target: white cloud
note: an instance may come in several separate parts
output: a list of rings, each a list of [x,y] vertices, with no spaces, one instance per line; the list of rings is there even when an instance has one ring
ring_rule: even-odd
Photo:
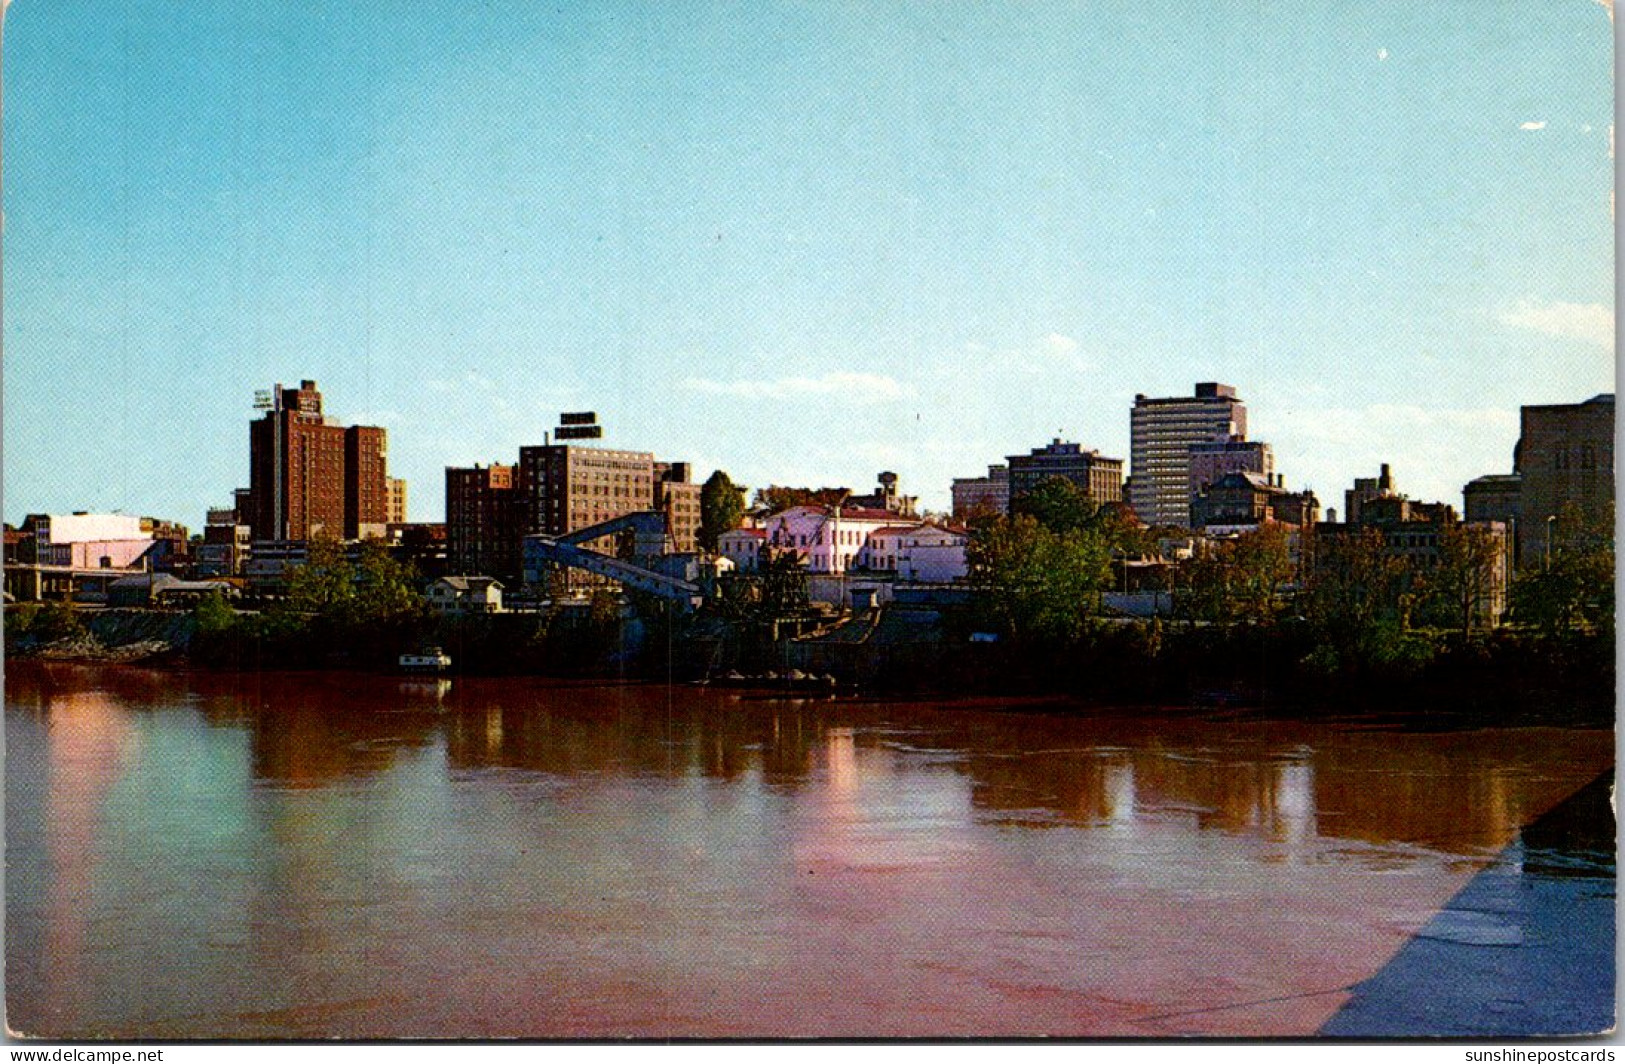
[[[835,371],[816,377],[788,377],[771,380],[745,380],[723,381],[701,378],[687,378],[682,383],[682,388],[704,394],[735,398],[781,400],[801,398],[826,398],[846,402],[864,404],[883,402],[904,397],[910,392],[895,379],[886,375],[846,371]]]
[[[1613,310],[1604,304],[1596,303],[1582,304],[1557,301],[1543,303],[1527,300],[1498,315],[1501,323],[1562,338],[1580,341],[1612,349],[1614,343],[1615,321]]]
[[[1379,49],[1377,55],[1379,61],[1386,61],[1389,57],[1389,51],[1384,47]]]
[[[1052,356],[1063,358],[1074,356],[1079,352],[1080,348],[1079,342],[1068,336],[1053,332],[1046,335],[1042,343],[1044,350]]]
[[[1013,374],[1036,376],[1050,374],[1057,370],[1087,372],[1097,368],[1099,360],[1084,349],[1082,343],[1072,336],[1052,331],[1019,347],[999,348],[975,340],[967,341],[964,346],[965,358],[949,358],[936,363],[934,373],[938,378],[960,382],[969,374],[984,374],[1006,379]]]
[[[1356,476],[1374,476],[1382,462],[1392,463],[1400,492],[1426,501],[1441,500],[1459,506],[1461,486],[1479,474],[1509,471],[1519,426],[1519,412],[1516,407],[1432,408],[1408,404],[1376,404],[1360,407],[1306,407],[1273,412],[1267,429],[1260,425],[1259,437],[1270,441],[1290,487],[1313,486],[1323,505],[1342,508],[1341,494]]]
[[[1543,119],[1542,121],[1526,121],[1519,126],[1520,130],[1533,131],[1543,130],[1547,124]]]

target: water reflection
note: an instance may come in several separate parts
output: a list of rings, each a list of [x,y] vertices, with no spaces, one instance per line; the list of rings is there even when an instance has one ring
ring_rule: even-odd
[[[357,675],[201,676],[27,665],[7,675],[8,987],[24,1030],[133,1035],[1155,1033],[1168,1001],[1255,1000],[1358,980],[1527,823],[1612,763],[1611,735],[1551,729],[1424,734],[1278,722],[1210,722],[1180,716],[1059,716],[966,707],[765,699],[725,691],[471,679],[423,684]],[[1314,1030],[1306,1004],[1242,1030]]]

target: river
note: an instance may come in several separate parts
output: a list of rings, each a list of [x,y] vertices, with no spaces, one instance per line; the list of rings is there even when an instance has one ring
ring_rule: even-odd
[[[1054,712],[1055,706],[803,700],[732,691],[515,679],[418,681],[354,674],[195,675],[128,668],[12,662],[5,673],[7,1022],[15,1032],[67,1038],[1057,1036],[1304,1035],[1318,1031],[1533,821],[1613,766],[1611,732],[1558,728],[1432,731],[1376,724],[1209,719],[1178,711]]]

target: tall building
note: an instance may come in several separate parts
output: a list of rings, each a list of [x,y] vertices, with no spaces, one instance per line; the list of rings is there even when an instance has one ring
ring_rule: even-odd
[[[656,461],[653,465],[655,495],[652,508],[665,513],[670,547],[672,551],[683,553],[693,552],[698,549],[698,532],[701,519],[701,499],[702,485],[693,482],[690,463],[684,462],[669,463]]]
[[[981,513],[1003,514],[1008,512],[1010,495],[1009,470],[1007,464],[989,465],[986,477],[955,478],[951,484],[952,514],[956,520],[963,520]]]
[[[392,525],[407,523],[407,482],[402,478],[389,477],[386,481],[386,523]]]
[[[352,426],[345,429],[345,465],[344,469],[345,539],[384,538],[389,521],[389,493],[385,457],[387,447],[385,430],[381,427]]]
[[[556,443],[520,447],[519,473],[525,531],[555,536],[570,533],[627,513],[652,509],[655,499],[655,465],[652,453],[604,449]]]
[[[1514,459],[1514,471],[1521,475],[1520,498],[1519,565],[1523,567],[1540,564],[1548,552],[1596,531],[1611,534],[1614,516],[1614,395],[1603,393],[1579,404],[1526,406],[1521,410],[1521,433]]]
[[[1505,527],[1511,543],[1510,558],[1515,566],[1520,555],[1519,540],[1522,530],[1521,512],[1522,502],[1522,478],[1520,474],[1489,474],[1474,479],[1463,487],[1464,519],[1468,524],[1499,524]]]
[[[1188,492],[1192,510],[1191,523],[1193,528],[1200,526],[1195,513],[1198,499],[1213,485],[1231,473],[1255,473],[1267,483],[1279,486],[1272,449],[1267,442],[1238,439],[1197,442],[1189,448],[1190,461]]]
[[[521,542],[524,531],[524,508],[514,466],[494,464],[467,468],[447,467],[446,472],[446,566],[451,574],[494,576],[504,580],[517,580],[521,570]]]
[[[1232,386],[1216,383],[1198,383],[1191,397],[1151,398],[1138,394],[1131,412],[1131,506],[1140,520],[1150,525],[1186,526],[1190,519],[1190,448],[1197,444],[1246,438],[1246,408]]]
[[[1122,502],[1123,464],[1122,459],[1105,457],[1097,450],[1085,450],[1077,443],[1065,442],[1057,438],[1049,446],[1033,449],[1029,454],[1007,456],[1009,501],[1013,504],[1051,477],[1060,476],[1077,485],[1096,504]]]
[[[302,380],[297,390],[278,384],[265,398],[266,413],[250,425],[251,460],[248,522],[255,540],[304,541],[316,536],[351,539],[383,535],[387,521],[386,434],[383,428],[368,426],[340,426],[324,416],[321,395],[314,380]]]

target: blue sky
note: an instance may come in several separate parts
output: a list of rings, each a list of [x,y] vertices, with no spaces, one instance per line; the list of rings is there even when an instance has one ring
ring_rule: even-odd
[[[15,0],[6,14],[4,75],[4,517],[83,508],[154,514],[194,524],[247,480],[252,391],[314,377],[338,419],[389,428],[391,472],[409,479],[412,519],[441,521],[444,466],[513,458],[568,409],[599,410],[609,445],[648,449],[748,483],[868,484],[887,467],[930,506],[946,507],[949,481],[1060,435],[1126,458],[1133,395],[1186,393],[1198,379],[1234,383],[1288,480],[1338,507],[1349,481],[1388,460],[1408,494],[1456,501],[1467,478],[1509,469],[1520,404],[1576,401],[1613,388],[1612,28],[1596,0],[1139,3],[478,3]]]

